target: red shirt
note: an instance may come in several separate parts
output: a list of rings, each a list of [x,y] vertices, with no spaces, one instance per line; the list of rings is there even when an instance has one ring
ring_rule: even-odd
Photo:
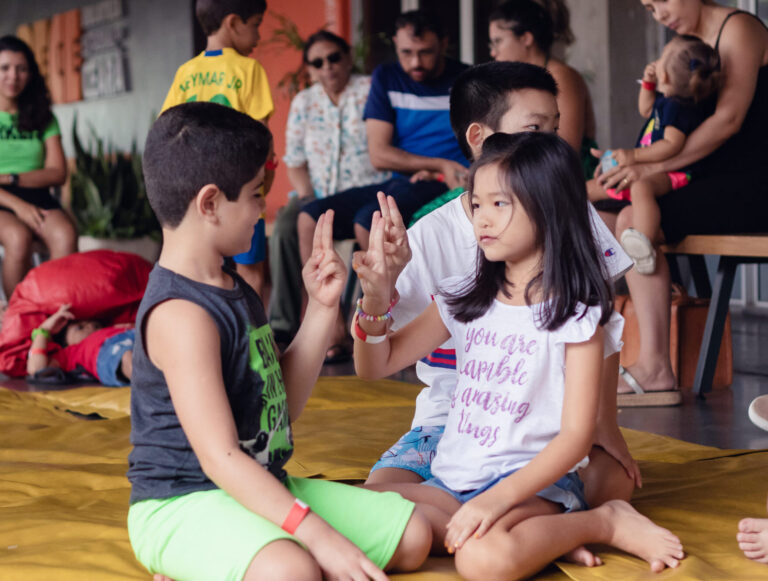
[[[129,327],[119,326],[110,326],[96,331],[89,335],[83,340],[73,345],[68,346],[53,354],[51,358],[57,362],[64,371],[73,371],[79,364],[95,377],[98,377],[97,368],[97,360],[100,349],[104,342],[110,337],[129,330]]]

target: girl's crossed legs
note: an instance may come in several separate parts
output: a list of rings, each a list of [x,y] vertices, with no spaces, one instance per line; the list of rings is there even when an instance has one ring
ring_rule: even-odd
[[[673,533],[657,525],[639,513],[624,500],[611,500],[594,509],[564,513],[560,505],[538,497],[533,497],[518,505],[504,515],[480,538],[471,538],[461,547],[456,550],[456,566],[460,575],[468,581],[511,580],[529,577],[563,555],[584,565],[595,565],[601,563],[582,545],[594,543],[606,544],[645,559],[656,573],[667,567],[676,567],[684,556],[682,544]],[[365,485],[376,490],[392,490],[417,503],[432,524],[433,539],[432,554],[446,554],[444,543],[447,523],[460,506],[459,502],[448,493],[431,486],[410,483]]]

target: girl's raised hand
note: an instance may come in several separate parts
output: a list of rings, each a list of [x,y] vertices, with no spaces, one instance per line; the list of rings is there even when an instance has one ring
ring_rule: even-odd
[[[302,271],[303,280],[310,300],[314,300],[327,307],[337,307],[346,279],[347,269],[333,247],[333,211],[329,210],[319,217],[314,234],[312,253]]]
[[[353,265],[359,279],[366,302],[369,306],[382,306],[384,311],[388,308],[391,295],[391,281],[385,251],[385,233],[386,225],[380,211],[376,211],[373,215],[368,250],[364,253],[356,253]]]
[[[489,490],[464,503],[452,517],[447,525],[445,545],[449,553],[453,553],[462,547],[470,537],[480,538],[488,531],[495,522],[509,510],[507,506],[492,494],[489,494]]]
[[[378,192],[377,196],[384,225],[384,251],[391,284],[394,284],[397,278],[411,258],[412,254],[408,241],[407,230],[394,198],[386,195],[382,192]]]

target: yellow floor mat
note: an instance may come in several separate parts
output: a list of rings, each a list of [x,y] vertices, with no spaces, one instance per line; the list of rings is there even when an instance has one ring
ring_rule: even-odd
[[[27,581],[69,579],[109,581],[150,578],[134,559],[125,528],[129,488],[125,475],[130,430],[128,389],[82,388],[55,392],[21,393],[0,388],[0,579]],[[678,570],[665,572],[661,577],[649,573],[644,562],[608,549],[600,551],[606,565],[591,569],[560,563],[535,577],[541,580],[633,580],[656,579],[695,580],[768,579],[768,567],[750,562],[741,555],[735,541],[736,524],[745,515],[764,515],[768,478],[768,451],[739,451],[708,448],[642,432],[624,431],[634,455],[640,460],[646,486],[635,495],[634,506],[657,522],[675,531],[682,539],[689,555]],[[417,386],[392,381],[364,382],[352,377],[326,378],[321,378],[304,414],[295,425],[296,452],[288,468],[291,474],[341,480],[362,480],[380,453],[409,427]],[[391,576],[398,581],[453,581],[459,579],[449,558],[430,559],[421,573]]]

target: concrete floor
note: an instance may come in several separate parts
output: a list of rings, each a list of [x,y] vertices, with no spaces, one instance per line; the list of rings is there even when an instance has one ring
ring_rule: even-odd
[[[768,394],[768,316],[732,314],[732,324],[734,363],[734,382],[730,389],[718,390],[708,393],[705,399],[695,398],[691,392],[684,393],[684,402],[682,406],[665,408],[625,408],[620,410],[619,420],[620,426],[656,433],[699,444],[730,449],[757,449],[768,448],[768,433],[754,426],[748,418],[747,410],[750,403],[757,395]],[[354,375],[354,369],[351,363],[323,367],[323,375]],[[410,367],[391,378],[397,380],[418,383],[414,369]]]

